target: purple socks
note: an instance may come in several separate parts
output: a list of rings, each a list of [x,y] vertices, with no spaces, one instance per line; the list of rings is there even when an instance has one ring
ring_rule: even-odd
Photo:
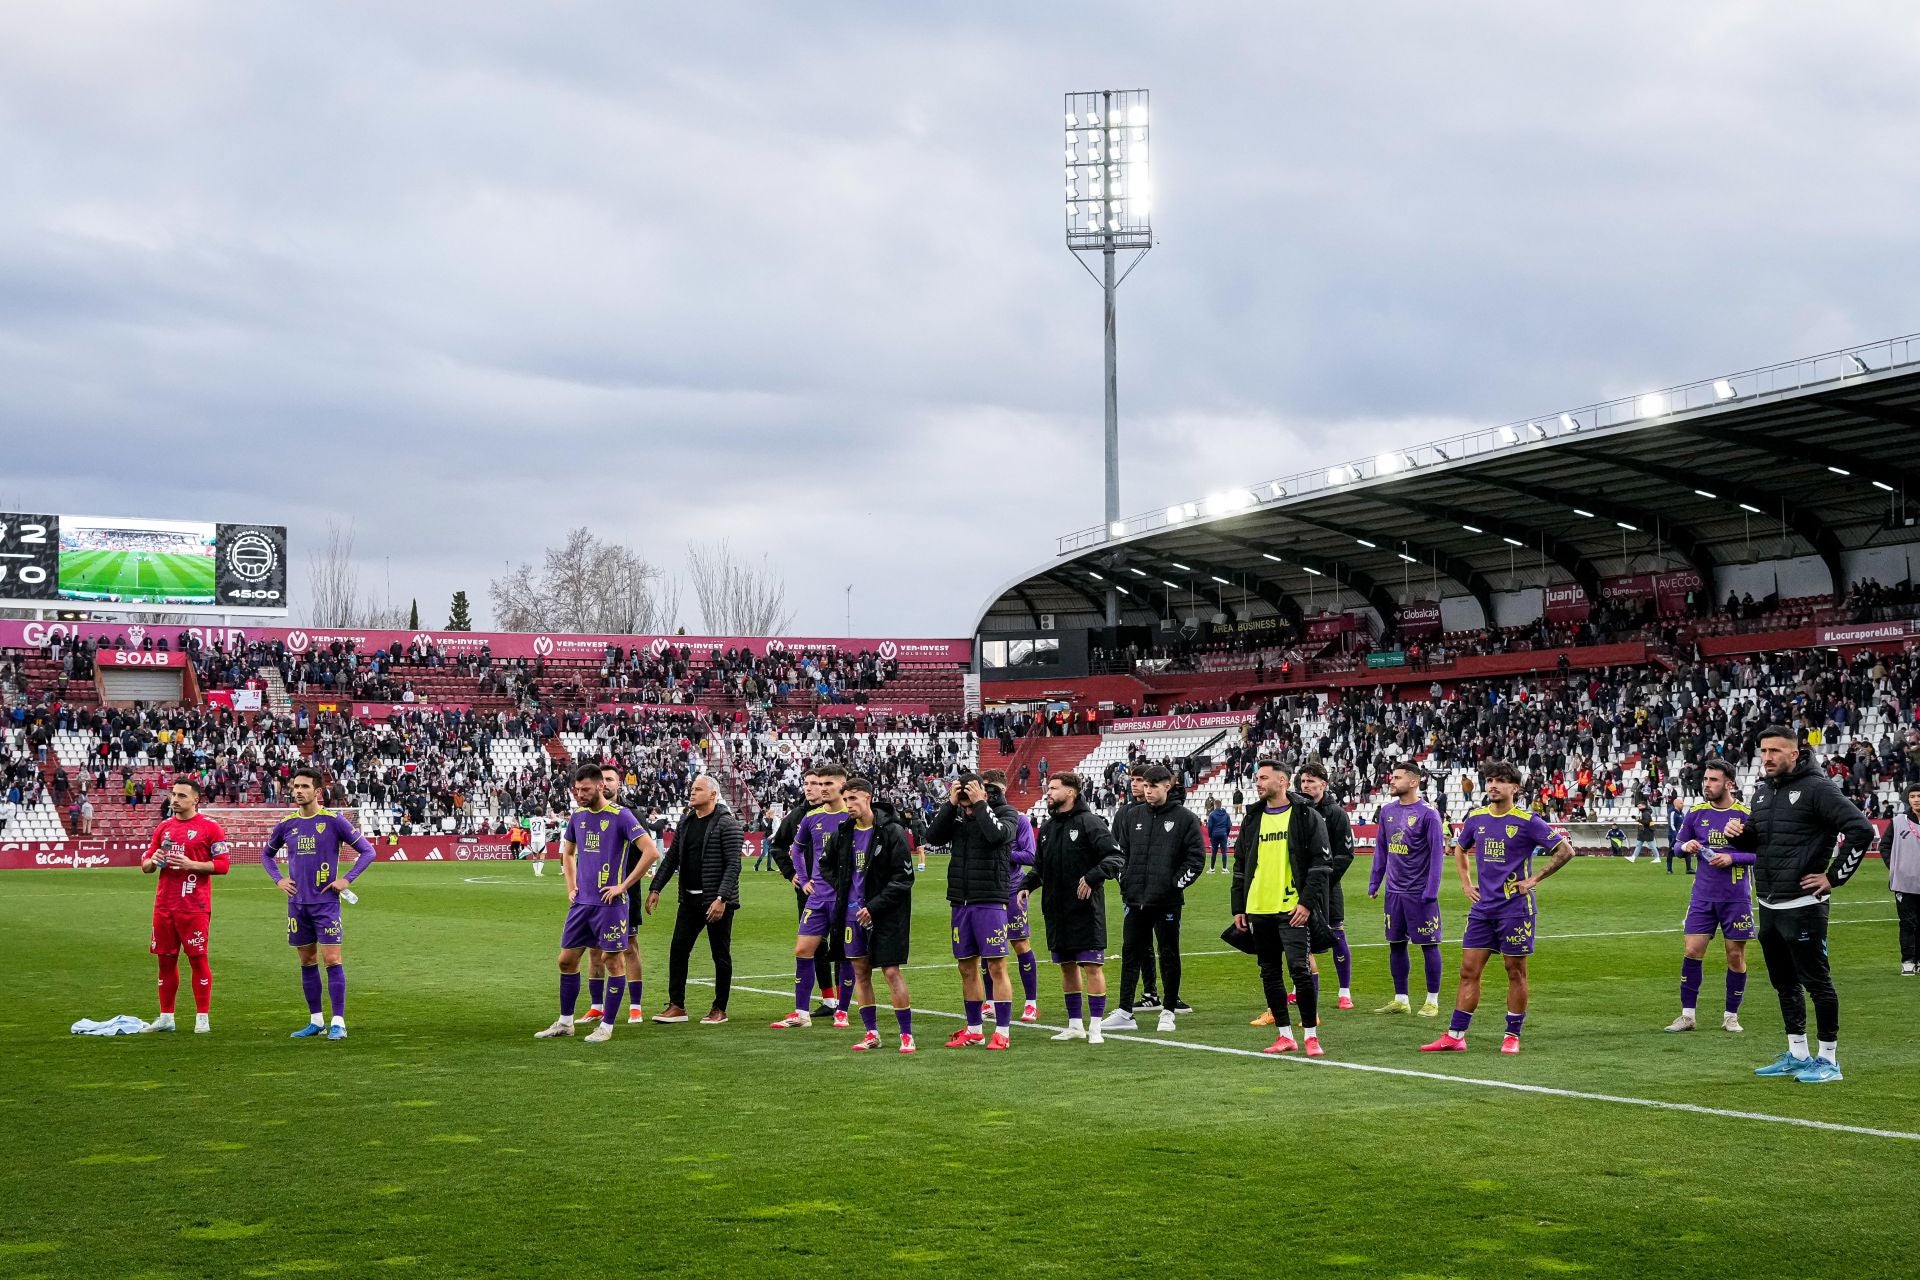
[[[967,1029],[975,1031],[980,1030],[982,1025],[982,1013],[983,1001],[973,1000],[964,1000],[964,1009]]]
[[[876,1005],[867,1005],[860,1008],[860,1014],[863,1025],[867,1033],[871,1035],[877,1035],[878,1022]]]
[[[319,1015],[322,1011],[322,981],[319,966],[301,966],[301,981],[310,1015]]]
[[[1430,998],[1437,998],[1441,983],[1442,961],[1439,947],[1432,945],[1422,945],[1426,989]]]
[[[606,1001],[602,1025],[611,1026],[617,1022],[621,1004],[625,993],[625,980],[623,976],[610,976],[606,981]]]
[[[1107,999],[1105,995],[1089,995],[1088,1001],[1089,1016],[1096,1021],[1105,1017]]]
[[[1407,942],[1389,943],[1389,966],[1395,994],[1402,999],[1407,998],[1410,975],[1410,959]]]
[[[838,1009],[844,1012],[852,1008],[854,996],[854,975],[851,963],[844,961],[838,966],[837,981]]]
[[[811,958],[798,958],[796,963],[795,999],[794,1008],[800,1012],[808,1012],[814,988],[815,970],[815,961]]]
[[[1726,1012],[1737,1013],[1743,999],[1748,977],[1747,972],[1734,972],[1730,970],[1726,975]]]
[[[996,1030],[1003,1034],[1009,1031],[1011,1022],[1011,1001],[995,1001],[993,1006],[995,1018]]]
[[[560,976],[560,1012],[563,1017],[571,1018],[574,1014],[581,985],[581,978],[577,972],[567,973],[562,972]],[[318,982],[316,977],[313,995],[309,998],[314,1012],[318,1012]]]
[[[1351,987],[1352,960],[1350,947],[1343,927],[1333,929],[1334,941],[1332,951],[1339,986],[1343,989]]]
[[[1463,1037],[1468,1031],[1473,1015],[1457,1008],[1453,1011],[1450,1027],[1450,1033],[1456,1037]]]
[[[328,992],[334,1017],[344,1019],[346,996],[346,981],[343,963],[327,967],[326,977]]]
[[[1037,979],[1037,958],[1032,951],[1018,954],[1018,968],[1024,994],[1024,998],[1027,1003],[1036,1003],[1038,990]]]
[[[1703,979],[1703,960],[1683,956],[1681,968],[1680,1003],[1683,1010],[1691,1011],[1696,1008],[1698,995]]]
[[[912,1012],[910,1008],[896,1008],[894,1011],[899,1028],[900,1034],[910,1036],[912,1032]]]
[[[1076,1021],[1082,1019],[1082,994],[1078,992],[1065,993],[1064,1000],[1066,1012],[1070,1021]]]
[[[1506,1015],[1506,1034],[1519,1037],[1526,1017],[1525,1012],[1515,1013],[1508,1011]]]
[[[600,1008],[604,1006],[606,983],[606,979],[588,979],[588,986],[590,1001],[590,1007]]]

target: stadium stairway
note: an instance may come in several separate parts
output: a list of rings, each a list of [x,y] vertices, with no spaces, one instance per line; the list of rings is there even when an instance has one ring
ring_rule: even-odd
[[[1008,801],[1017,810],[1024,813],[1030,810],[1043,794],[1039,781],[1041,757],[1046,757],[1050,773],[1071,771],[1100,746],[1102,739],[1098,734],[1062,736],[1029,735],[1018,740],[1015,751],[1009,755],[1000,752],[997,740],[981,739],[979,743],[980,767],[984,769],[1002,769],[1008,777]],[[1030,786],[1019,786],[1019,770],[1023,764],[1032,769]]]

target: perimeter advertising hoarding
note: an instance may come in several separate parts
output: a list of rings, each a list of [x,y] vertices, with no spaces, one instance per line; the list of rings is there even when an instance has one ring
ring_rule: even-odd
[[[30,608],[89,605],[120,612],[154,612],[278,616],[287,614],[286,531],[282,526],[134,518],[0,512],[0,607]]]

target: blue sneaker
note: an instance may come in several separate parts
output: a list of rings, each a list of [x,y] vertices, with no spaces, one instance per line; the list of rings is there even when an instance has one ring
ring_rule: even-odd
[[[336,1024],[330,1027],[327,1033],[327,1038],[333,1041],[344,1040],[347,1036],[347,1031],[344,1025]]]
[[[1790,1052],[1783,1052],[1771,1063],[1755,1070],[1754,1075],[1764,1077],[1795,1077],[1815,1064],[1815,1059],[1796,1056]]]
[[[1844,1078],[1836,1063],[1823,1059],[1815,1058],[1811,1065],[1798,1073],[1795,1078],[1802,1083],[1820,1083],[1839,1082]]]
[[[290,1038],[311,1038],[319,1036],[324,1032],[322,1027],[313,1023],[309,1023],[290,1035]]]

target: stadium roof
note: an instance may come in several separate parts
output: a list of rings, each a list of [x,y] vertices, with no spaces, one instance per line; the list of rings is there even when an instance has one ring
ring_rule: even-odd
[[[1062,536],[1053,560],[1003,585],[984,607],[975,631],[1033,629],[1050,612],[1058,625],[1099,625],[1108,583],[1123,586],[1122,622],[1138,623],[1191,613],[1292,617],[1371,604],[1388,621],[1403,600],[1472,596],[1492,618],[1494,594],[1550,582],[1578,581],[1597,600],[1602,577],[1691,566],[1711,585],[1716,566],[1817,555],[1844,590],[1841,552],[1875,543],[1912,542],[1920,487],[1920,337],[1912,335],[1540,417],[1250,485]]]

